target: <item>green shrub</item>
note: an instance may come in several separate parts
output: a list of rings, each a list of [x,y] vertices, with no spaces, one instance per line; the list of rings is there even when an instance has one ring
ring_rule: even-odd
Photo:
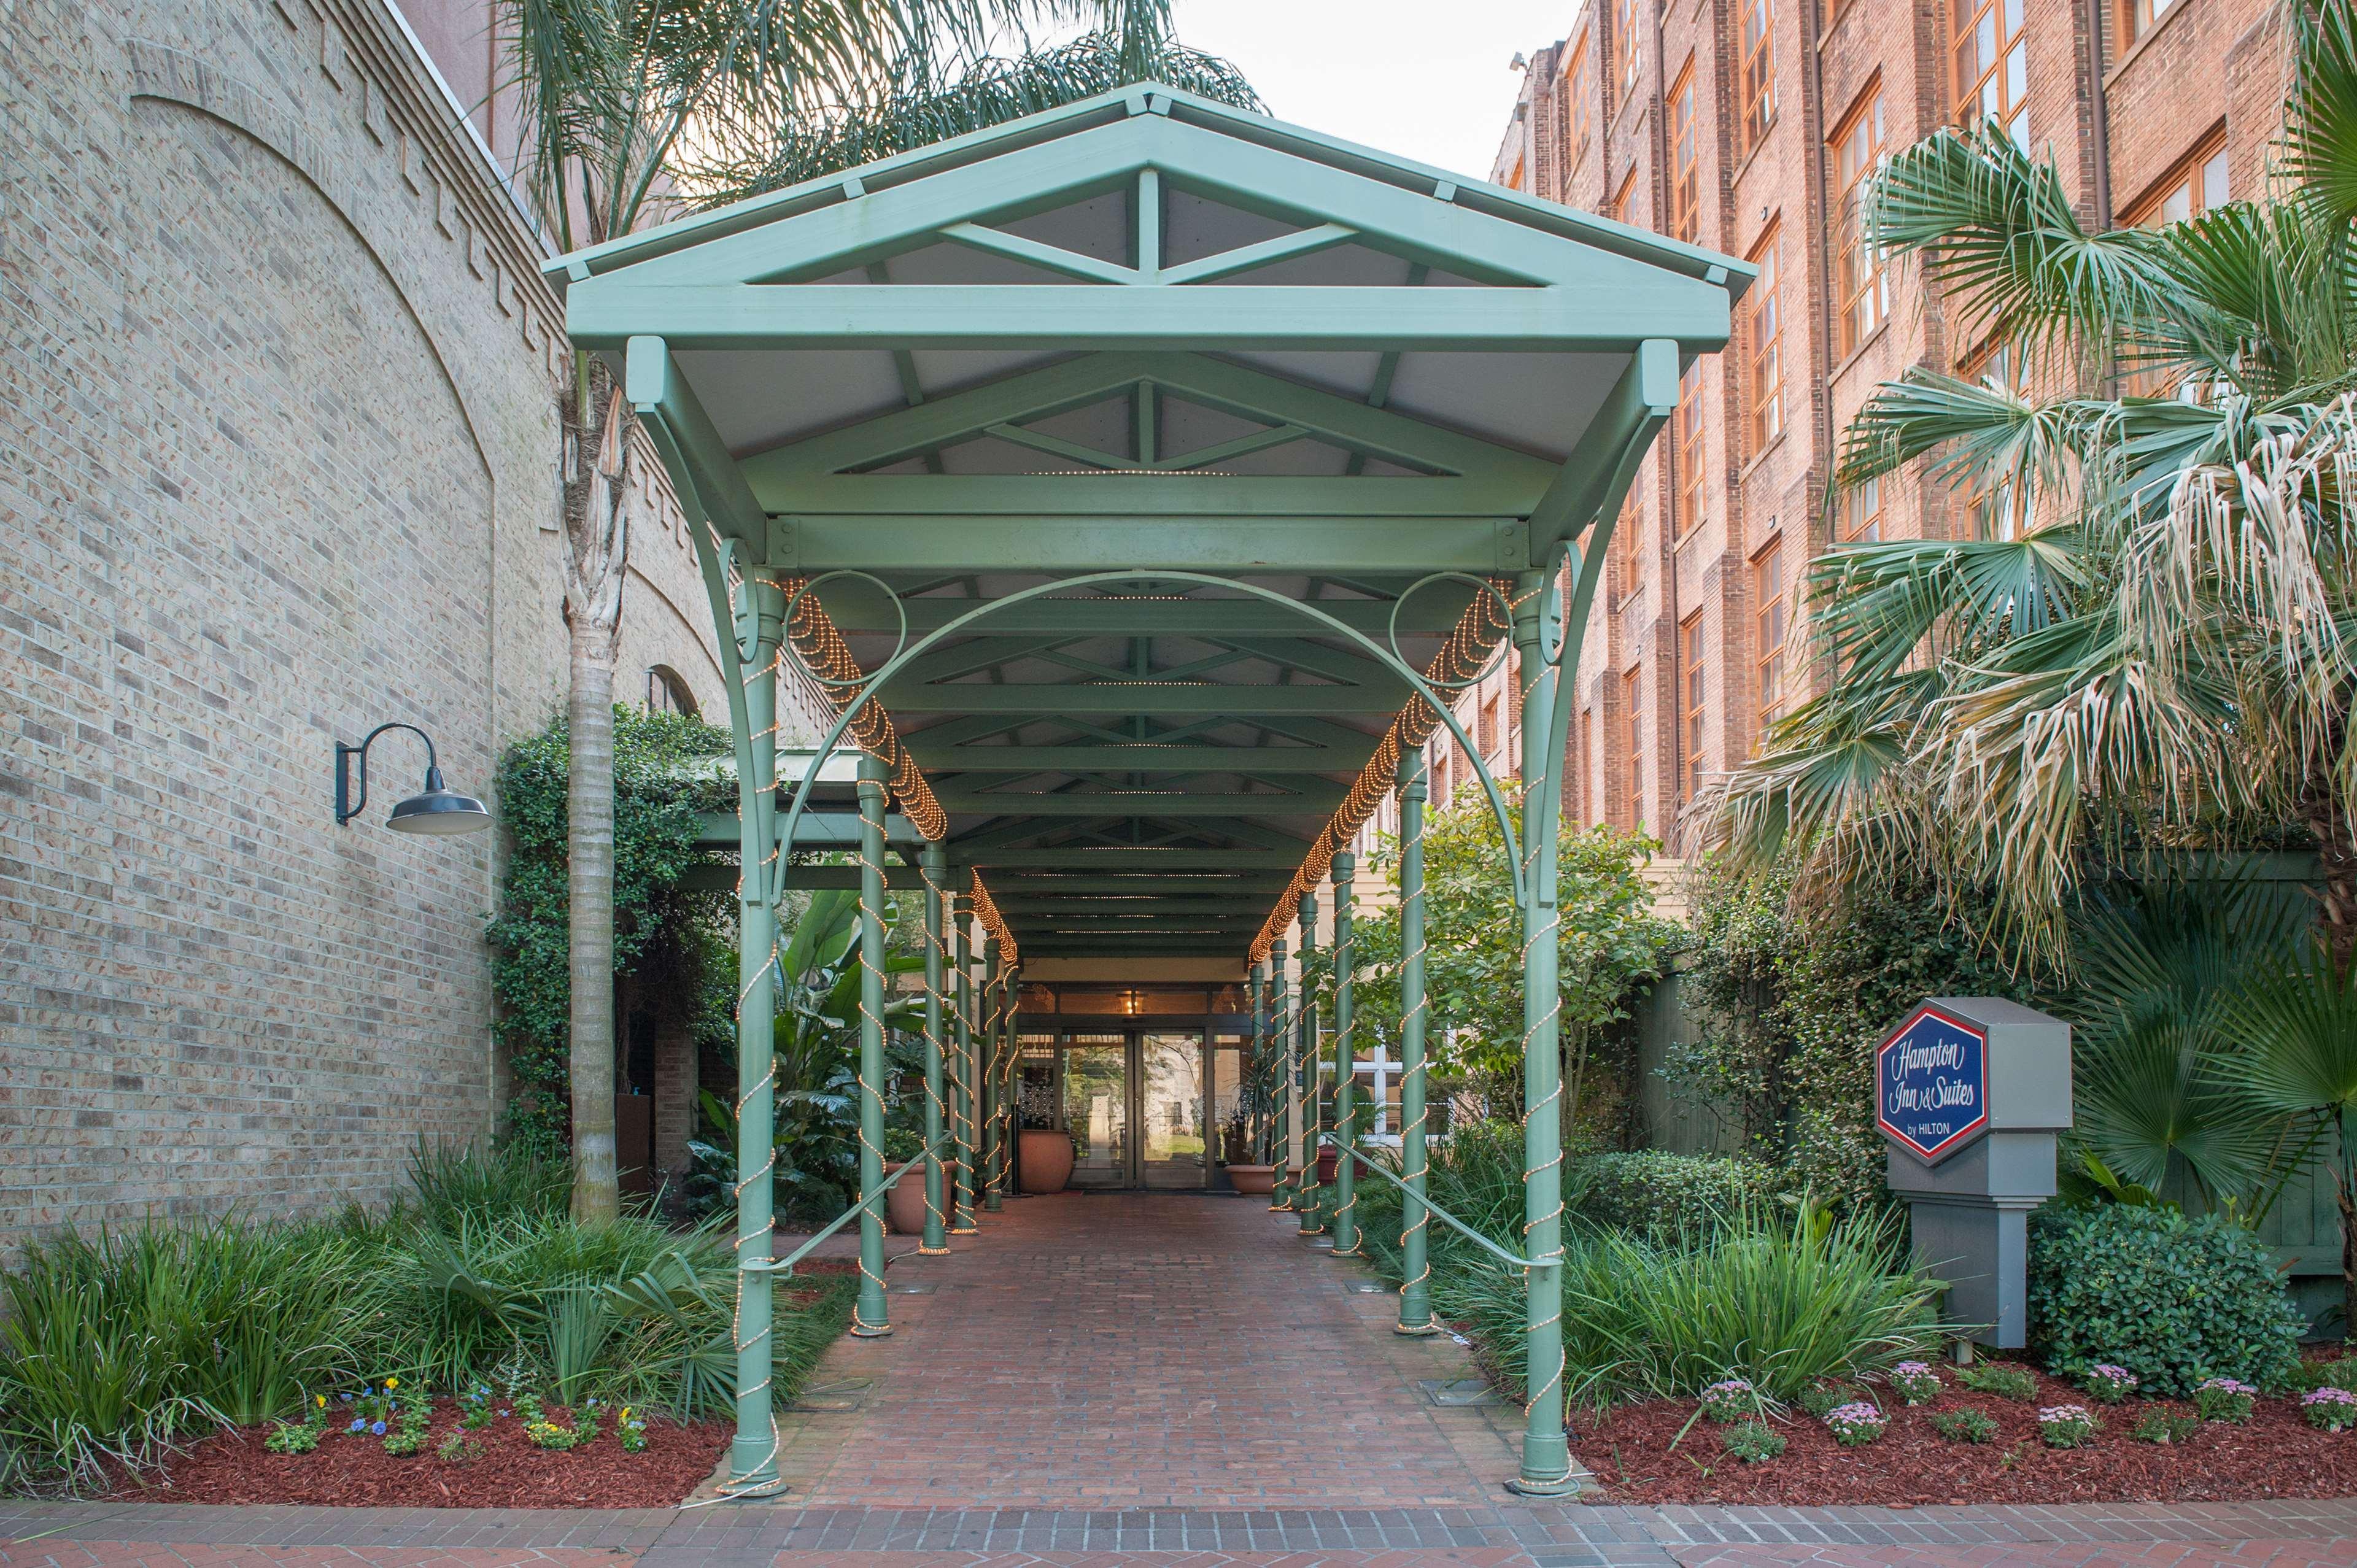
[[[1592,1222],[1663,1239],[1703,1235],[1745,1207],[1760,1204],[1776,1193],[1781,1177],[1774,1168],[1758,1161],[1711,1155],[1682,1155],[1662,1151],[1598,1154],[1576,1161],[1581,1193],[1577,1212]]]
[[[1725,1437],[1725,1449],[1730,1455],[1746,1464],[1764,1463],[1781,1456],[1786,1449],[1788,1440],[1760,1421],[1745,1421],[1729,1429]]]
[[[2169,1444],[2186,1440],[2198,1433],[2202,1423],[2198,1418],[2173,1413],[2162,1406],[2148,1407],[2138,1419],[2130,1434],[2136,1440],[2158,1444]]]
[[[1520,1253],[1524,1214],[1523,1130],[1517,1122],[1463,1120],[1430,1150],[1426,1191],[1433,1203],[1510,1251]],[[1363,1246],[1375,1265],[1397,1283],[1401,1278],[1402,1190],[1379,1177],[1368,1176],[1355,1186]],[[1427,1224],[1427,1249],[1435,1274],[1486,1266],[1487,1255],[1452,1229],[1435,1221]],[[1566,1203],[1577,1207],[1580,1168],[1577,1161],[1566,1165]],[[1394,1155],[1372,1149],[1368,1156],[1396,1166]]]
[[[232,1218],[189,1230],[156,1224],[85,1238],[70,1234],[28,1247],[19,1269],[0,1283],[0,1482],[93,1484],[106,1461],[142,1466],[190,1432],[218,1422],[249,1423],[297,1411],[309,1387],[351,1366],[350,1303],[359,1283],[358,1251],[327,1226],[263,1226]]]
[[[1927,1352],[1939,1337],[1935,1283],[1906,1267],[1891,1222],[1863,1213],[1829,1225],[1747,1206],[1694,1245],[1672,1245],[1615,1230],[1572,1238],[1566,1251],[1564,1317],[1567,1401],[1602,1405],[1629,1397],[1689,1397],[1723,1378],[1742,1378],[1768,1401],[1792,1401],[1820,1380],[1848,1380]],[[1437,1277],[1436,1299],[1448,1316],[1474,1325],[1495,1364],[1511,1378],[1524,1365],[1522,1273],[1492,1267]]]
[[[2035,1399],[2037,1391],[2035,1380],[2026,1369],[2011,1365],[1997,1363],[1960,1368],[1956,1374],[1958,1380],[1969,1390],[2019,1402],[2029,1402]]]
[[[1952,1441],[1978,1444],[1989,1443],[1996,1436],[1997,1426],[1994,1420],[1982,1412],[1971,1407],[1932,1413],[1930,1418],[1931,1424],[1939,1434]]]
[[[2205,1379],[2226,1375],[2269,1389],[2287,1387],[2297,1367],[2302,1321],[2288,1300],[2269,1249],[2246,1228],[2219,1214],[2192,1219],[2169,1208],[2120,1205],[2043,1210],[2032,1219],[2028,1299],[2031,1334],[2057,1375],[2082,1378],[2099,1363],[2113,1363],[2135,1374],[2147,1396],[2185,1396]]]

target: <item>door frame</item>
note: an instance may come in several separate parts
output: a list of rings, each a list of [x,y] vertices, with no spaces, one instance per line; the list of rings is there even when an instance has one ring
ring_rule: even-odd
[[[1222,1168],[1216,1101],[1217,1033],[1196,1020],[1141,1023],[1134,1018],[1074,1018],[1055,1020],[1052,1026],[1029,1029],[1031,1049],[1046,1043],[1053,1052],[1053,1098],[1058,1131],[1070,1132],[1067,1093],[1069,1054],[1073,1048],[1105,1049],[1113,1043],[1104,1036],[1122,1036],[1125,1086],[1123,1103],[1126,1134],[1120,1181],[1084,1189],[1095,1191],[1189,1191],[1194,1187],[1148,1187],[1144,1178],[1146,1133],[1144,1041],[1149,1036],[1192,1036],[1195,1048],[1199,1113],[1204,1129],[1204,1169],[1200,1190],[1217,1190]],[[1037,1038],[1052,1034],[1051,1043]]]

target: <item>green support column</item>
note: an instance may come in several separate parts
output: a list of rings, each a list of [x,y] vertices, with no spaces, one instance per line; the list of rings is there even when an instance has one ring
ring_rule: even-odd
[[[1301,1104],[1300,1168],[1297,1171],[1295,1206],[1299,1217],[1298,1235],[1307,1236],[1321,1233],[1326,1228],[1320,1207],[1324,1197],[1316,1177],[1320,1116],[1318,1093],[1318,1026],[1310,964],[1316,943],[1317,895],[1307,889],[1299,897],[1297,918],[1301,937],[1301,977],[1294,1062]]]
[[[1558,633],[1554,574],[1526,571],[1516,578],[1513,628],[1522,702],[1523,805],[1521,854],[1524,882],[1523,938],[1525,1131],[1525,1255],[1534,1262],[1561,1259],[1563,1228],[1556,857],[1555,781],[1563,750],[1552,733],[1557,672],[1544,652]],[[1535,1267],[1527,1273],[1526,1428],[1515,1489],[1536,1495],[1560,1495],[1572,1489],[1563,1393],[1562,1269]]]
[[[783,596],[772,581],[748,575],[741,591],[749,602],[751,643],[745,649],[744,711],[752,742],[750,776],[740,780],[740,967],[746,974],[737,1013],[739,1100],[737,1109],[743,1176],[737,1188],[739,1286],[737,1326],[737,1427],[730,1457],[731,1487],[739,1489],[765,1487],[777,1480],[778,1437],[772,1413],[772,1280],[766,1269],[773,1259],[774,1022],[778,997],[775,910],[768,902],[761,872],[773,842],[776,763],[777,656],[782,627]]]
[[[1403,1206],[1403,1281],[1397,1333],[1425,1337],[1437,1331],[1432,1318],[1428,1263],[1428,1216],[1423,1201],[1428,1179],[1425,1053],[1426,1023],[1424,861],[1424,809],[1428,789],[1422,747],[1404,754],[1398,775],[1400,803],[1400,907],[1402,969],[1402,1132],[1403,1179],[1408,1188]]]
[[[1006,965],[1003,985],[1001,1025],[1003,1044],[1001,1102],[1003,1115],[1001,1190],[1008,1196],[1021,1196],[1018,1180],[1019,1139],[1021,1123],[1019,1085],[1019,1033],[1017,1019],[1020,961]]]
[[[1248,1163],[1258,1163],[1265,1127],[1263,1123],[1265,1049],[1266,1046],[1266,1019],[1264,1010],[1266,993],[1267,962],[1264,960],[1252,965],[1248,974],[1248,1001],[1251,1015],[1250,1043],[1240,1075],[1240,1089],[1254,1112],[1246,1125]]]
[[[976,1121],[978,1074],[976,1069],[971,940],[971,899],[962,889],[972,871],[961,867],[956,875],[962,888],[951,895],[950,918],[953,937],[955,1055],[958,1065],[953,1085],[952,1113],[956,1132],[950,1231],[953,1234],[975,1234],[973,1208],[977,1149]]]
[[[1297,1190],[1295,1176],[1301,1127],[1293,1058],[1294,1040],[1286,972],[1287,947],[1281,940],[1272,945],[1270,959],[1272,982],[1270,1008],[1273,1035],[1269,1081],[1279,1105],[1274,1112],[1281,1126],[1273,1136],[1272,1159],[1276,1167],[1271,1207],[1272,1212],[1291,1209]]]
[[[1354,1123],[1355,1079],[1353,1055],[1353,948],[1351,883],[1355,869],[1354,854],[1347,850],[1336,852],[1329,865],[1334,898],[1334,939],[1336,1029],[1334,1050],[1337,1169],[1332,1199],[1332,1220],[1335,1255],[1345,1256],[1359,1253],[1359,1239],[1355,1214]]]
[[[1004,975],[998,938],[989,936],[985,942],[985,963],[980,1018],[981,1025],[978,1052],[981,1059],[983,1130],[980,1185],[985,1212],[1002,1212],[1003,1201],[1000,1179],[1002,1133],[997,1077],[997,1026],[998,1001]]]
[[[920,853],[920,872],[924,881],[925,960],[925,1058],[926,1101],[924,1115],[926,1210],[920,1252],[946,1253],[943,1168],[937,1146],[943,1134],[944,1022],[942,994],[945,981],[943,882],[947,872],[945,854],[938,843],[927,843]]]
[[[888,789],[886,767],[877,758],[862,754],[858,765],[860,1004],[858,1083],[859,1165],[861,1208],[859,1222],[859,1288],[850,1332],[858,1337],[879,1337],[890,1333],[884,1283],[882,1163],[883,1112],[880,1090],[886,1074],[883,1030],[885,951],[882,910],[885,897],[884,830]]]

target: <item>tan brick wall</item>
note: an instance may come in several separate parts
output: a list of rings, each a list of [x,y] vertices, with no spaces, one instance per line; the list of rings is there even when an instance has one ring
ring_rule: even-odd
[[[339,830],[331,813],[331,744],[393,719],[428,729],[453,786],[487,793],[498,746],[546,722],[564,693],[560,537],[554,530],[557,312],[526,229],[383,0],[26,0],[15,8],[0,80],[0,405],[10,410],[0,482],[0,1251],[39,1228],[243,1205],[260,1211],[381,1196],[417,1135],[472,1137],[490,1126],[494,1079],[484,943],[498,836],[415,840],[383,830],[382,811],[422,771],[412,738],[382,741],[370,818]],[[710,713],[723,706],[685,537],[658,490],[639,542],[618,692],[635,700],[651,662],[677,668]]]

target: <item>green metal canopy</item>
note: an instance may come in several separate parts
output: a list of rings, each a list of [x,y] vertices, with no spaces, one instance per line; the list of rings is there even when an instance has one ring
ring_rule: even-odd
[[[1316,940],[1318,883],[1348,888],[1348,843],[1389,789],[1401,789],[1405,1258],[1401,1332],[1431,1332],[1422,1267],[1424,1197],[1420,750],[1459,686],[1512,647],[1523,714],[1520,823],[1475,756],[1502,831],[1521,835],[1511,872],[1524,953],[1525,1256],[1487,1246],[1528,1280],[1523,1489],[1557,1495],[1573,1483],[1564,1419],[1555,837],[1567,711],[1611,521],[1695,355],[1723,347],[1745,263],[1150,84],[1081,102],[559,259],[572,337],[610,356],[691,519],[730,684],[740,805],[738,1310],[735,1489],[774,1489],[780,1443],[769,1394],[771,1247],[771,1015],[806,947],[775,925],[786,887],[855,885],[861,975],[861,1180],[859,1335],[888,1333],[881,1240],[884,950],[888,794],[916,834],[927,929],[926,1251],[997,1207],[1009,1177],[1016,958],[1212,955],[1253,961],[1251,1074],[1287,1107],[1279,1203],[1353,1251],[1353,1160],[1318,1181],[1320,1030],[1307,951],[1289,993],[1282,934]],[[779,760],[778,675],[791,658],[838,714],[798,779]],[[1346,896],[1332,924],[1334,1118],[1351,1125],[1351,922]],[[856,742],[856,826],[812,816],[834,746]],[[857,867],[793,868],[794,852],[856,838]],[[977,985],[967,915],[988,929]]]
[[[845,567],[815,593],[863,669],[969,609],[1064,574],[1160,568],[1240,578],[1316,607],[1426,669],[1473,598],[1463,577],[1408,587],[1437,572],[1502,577],[1545,567],[1616,489],[1672,406],[1684,360],[1724,343],[1743,263],[1159,87],[1135,87],[562,258],[574,339],[628,355],[628,394],[662,435],[675,484],[746,567],[806,579]],[[881,700],[946,814],[951,859],[981,868],[1024,954],[1243,953],[1412,693],[1385,663],[1286,607],[1211,586],[1139,578],[1019,605],[921,654],[886,684]]]

